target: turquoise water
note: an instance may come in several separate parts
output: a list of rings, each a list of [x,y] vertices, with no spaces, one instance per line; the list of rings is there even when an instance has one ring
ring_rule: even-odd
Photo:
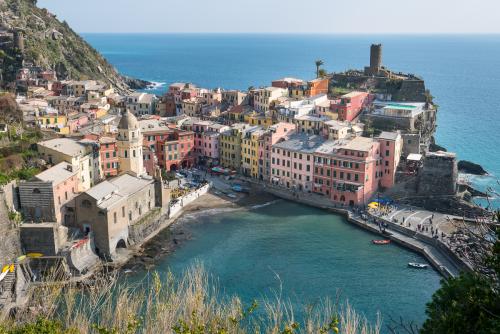
[[[425,319],[424,309],[432,294],[439,287],[440,276],[433,269],[415,270],[407,268],[407,262],[426,262],[421,256],[394,245],[382,246],[371,245],[371,241],[375,236],[349,224],[341,217],[324,211],[280,200],[273,204],[250,211],[225,212],[212,215],[188,216],[182,220],[193,238],[159,263],[155,269],[163,273],[169,269],[178,274],[191,265],[201,261],[209,273],[218,279],[224,293],[228,295],[239,295],[249,305],[253,299],[272,298],[282,285],[283,296],[292,302],[295,310],[300,314],[306,305],[315,304],[327,297],[334,300],[339,292],[342,300],[347,300],[361,313],[374,322],[378,311],[387,322],[390,315],[396,319],[400,317],[420,323]],[[145,273],[138,273],[135,277],[143,277]]]
[[[451,151],[457,152],[460,159],[470,160],[481,164],[493,177],[474,180],[476,185],[482,189],[492,187],[500,193],[500,186],[494,181],[500,174],[500,140],[498,128],[500,124],[500,105],[497,100],[500,95],[500,35],[444,35],[440,36],[398,35],[365,36],[349,35],[278,35],[230,34],[226,35],[176,34],[117,34],[88,34],[83,36],[123,73],[163,84],[153,91],[159,94],[164,92],[168,83],[177,82],[193,82],[201,86],[246,89],[250,86],[268,85],[274,79],[286,76],[312,78],[315,72],[314,61],[322,58],[328,71],[339,71],[351,68],[362,68],[369,63],[369,44],[383,42],[383,63],[393,70],[414,73],[422,76],[440,108],[438,119],[437,142]],[[500,201],[496,195],[496,205],[500,208]]]

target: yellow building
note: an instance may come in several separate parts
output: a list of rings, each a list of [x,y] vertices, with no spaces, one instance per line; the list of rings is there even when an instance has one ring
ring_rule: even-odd
[[[273,125],[273,118],[270,113],[264,114],[258,113],[254,111],[252,113],[246,114],[244,116],[244,121],[250,125],[255,126],[262,126],[262,127],[267,129],[269,127]]]
[[[59,114],[58,112],[47,112],[39,114],[35,117],[37,125],[42,129],[49,129],[53,130],[62,134],[69,134],[69,127],[67,127],[67,116],[63,114]]]
[[[219,147],[220,151],[220,162],[223,167],[235,169],[235,170],[239,171],[241,167],[242,155],[241,157],[242,147],[242,136],[244,131],[250,128],[249,124],[242,123],[238,123],[231,126],[231,129],[221,133],[220,138],[220,143]]]
[[[259,159],[261,159],[259,151],[259,142],[263,135],[264,135],[265,131],[262,127],[253,127],[244,132],[242,137],[241,152],[242,161],[241,164],[241,173],[244,175],[249,176],[256,179],[259,177]]]
[[[99,119],[107,115],[108,114],[107,110],[103,108],[99,108],[99,110],[98,108],[95,114],[96,118]]]
[[[318,135],[322,132],[325,122],[329,121],[329,119],[323,116],[319,117],[310,115],[302,115],[304,116],[295,117],[293,121],[296,125],[297,129],[297,132],[310,134],[311,135]]]

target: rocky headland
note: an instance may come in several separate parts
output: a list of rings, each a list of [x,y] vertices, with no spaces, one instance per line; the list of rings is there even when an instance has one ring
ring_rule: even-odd
[[[80,36],[72,30],[66,21],[60,22],[56,16],[45,9],[37,7],[37,0],[0,0],[0,36],[2,47],[0,54],[0,81],[7,89],[14,82],[17,71],[24,64],[29,63],[42,68],[55,70],[59,79],[78,80],[84,80],[88,79],[101,80],[112,85],[120,92],[127,92],[133,89],[143,89],[151,84],[147,81],[139,80],[121,75],[104,57]]]

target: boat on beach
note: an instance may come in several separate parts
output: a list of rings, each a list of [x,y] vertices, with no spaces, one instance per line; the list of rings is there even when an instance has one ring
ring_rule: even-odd
[[[408,266],[412,268],[419,269],[427,269],[428,265],[427,264],[417,263],[408,263]]]
[[[385,240],[372,240],[372,243],[376,245],[385,245],[390,243],[392,241],[388,239],[383,239]]]

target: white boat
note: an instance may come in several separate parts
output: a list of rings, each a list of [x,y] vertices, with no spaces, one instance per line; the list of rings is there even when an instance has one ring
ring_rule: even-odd
[[[408,263],[408,266],[412,268],[421,269],[425,269],[429,266],[427,264],[417,263]]]

